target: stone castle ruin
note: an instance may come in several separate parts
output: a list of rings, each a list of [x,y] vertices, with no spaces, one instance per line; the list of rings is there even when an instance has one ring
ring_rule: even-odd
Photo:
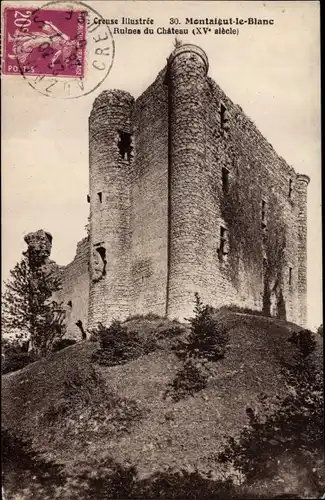
[[[203,49],[191,44],[178,44],[154,82],[135,100],[129,93],[119,90],[105,90],[95,99],[89,120],[89,236],[78,243],[76,256],[70,264],[58,268],[62,278],[62,287],[56,298],[64,303],[69,335],[80,338],[80,328],[91,330],[100,322],[107,325],[115,318],[122,320],[131,315],[149,313],[182,319],[192,315],[195,291],[199,293],[202,301],[216,307],[232,304],[257,310],[304,325],[306,321],[306,277],[307,193],[308,177],[297,173],[280,157],[238,105],[234,104],[208,75],[208,59]]]

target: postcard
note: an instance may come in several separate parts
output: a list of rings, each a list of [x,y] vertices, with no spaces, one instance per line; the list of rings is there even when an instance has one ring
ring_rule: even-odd
[[[3,499],[89,499],[280,498],[324,498],[325,474],[323,463],[321,145],[320,106],[320,7],[317,1],[70,1],[2,1],[2,152],[3,242],[2,387]]]

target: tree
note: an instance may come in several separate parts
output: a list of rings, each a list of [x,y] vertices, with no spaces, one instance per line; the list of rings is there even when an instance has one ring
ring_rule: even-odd
[[[195,293],[195,298],[194,317],[187,319],[190,322],[191,328],[189,336],[187,340],[187,353],[191,356],[204,358],[211,361],[215,361],[224,358],[229,340],[229,335],[226,330],[221,324],[217,322],[213,314],[214,311],[212,307],[208,305],[204,305],[200,298],[198,293]]]
[[[55,340],[62,338],[65,333],[64,319],[65,313],[60,304],[50,298],[60,287],[60,279],[58,275],[50,272],[41,255],[29,248],[23,255],[21,261],[10,271],[10,275],[3,298],[2,322],[4,331],[13,335],[15,339],[21,342],[29,339],[32,351],[43,356],[50,351]]]

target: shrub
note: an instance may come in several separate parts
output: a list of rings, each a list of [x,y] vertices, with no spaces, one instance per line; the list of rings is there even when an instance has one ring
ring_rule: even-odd
[[[5,348],[5,355],[1,365],[1,373],[4,374],[19,370],[23,368],[29,364],[38,360],[40,357],[33,353],[24,352],[19,346],[15,346]]]
[[[159,331],[158,338],[161,339],[171,339],[178,338],[183,332],[184,334],[184,328],[179,325],[176,325]]]
[[[62,339],[54,342],[52,349],[53,352],[55,352],[59,351],[76,343],[76,340],[70,339]]]
[[[237,312],[242,314],[246,314],[258,316],[267,316],[264,311],[238,306],[233,304],[234,305],[222,306],[219,311],[225,310],[223,311]]]
[[[218,324],[217,320],[213,317],[214,310],[211,306],[203,305],[197,292],[195,295],[195,300],[194,317],[189,319],[191,326],[191,330],[185,346],[189,356],[195,356],[202,357],[208,360],[216,361],[224,357],[229,340],[229,336],[224,326]]]
[[[47,461],[40,455],[33,450],[31,442],[23,441],[6,429],[1,429],[2,458],[3,474],[3,485],[10,495],[5,498],[32,498],[36,500],[42,500],[56,498],[56,489],[65,483],[64,477],[61,474],[63,467],[53,462]]]
[[[147,320],[156,320],[161,319],[161,316],[158,315],[152,312],[150,312],[146,314],[137,314],[131,315],[126,318],[125,322],[142,319]]]
[[[94,335],[98,335],[100,347],[93,355],[93,361],[106,366],[112,366],[122,364],[138,358],[155,350],[156,346],[154,339],[148,339],[144,340],[140,338],[137,332],[128,331],[127,327],[123,326],[119,321],[114,320],[111,325],[107,328],[100,324]]]
[[[167,389],[165,394],[165,398],[169,396],[175,401],[178,401],[182,399],[187,396],[191,396],[207,387],[207,377],[191,359],[188,359],[184,364],[182,368],[177,372],[175,377]]]
[[[247,408],[249,424],[242,432],[238,439],[228,438],[228,445],[218,458],[224,463],[231,463],[244,474],[249,482],[266,478],[274,477],[277,473],[281,457],[282,468],[285,460],[292,460],[308,472],[308,476],[315,493],[319,494],[325,486],[323,463],[324,450],[323,445],[324,433],[323,384],[322,377],[311,356],[316,348],[312,333],[307,330],[302,330],[293,334],[289,341],[295,343],[298,348],[298,355],[295,364],[285,366],[283,370],[288,388],[288,395],[274,407],[272,400],[264,396],[261,400],[266,417],[256,413],[253,408]]]
[[[137,401],[126,398],[122,398],[107,385],[105,379],[98,373],[93,365],[87,365],[72,373],[70,377],[64,380],[64,384],[61,390],[56,392],[56,398],[52,400],[43,413],[41,419],[41,425],[48,430],[50,440],[55,442],[57,447],[65,446],[66,440],[73,436],[78,436],[78,440],[72,444],[76,452],[91,442],[101,442],[102,436],[115,436],[129,432],[134,423],[142,419],[146,411]]]
[[[322,324],[318,327],[317,332],[318,334],[323,337],[323,324]]]
[[[316,346],[316,342],[313,334],[310,330],[306,329],[305,330],[301,330],[292,334],[288,341],[296,346],[299,350],[301,354],[302,358],[308,357],[311,353],[315,351]]]

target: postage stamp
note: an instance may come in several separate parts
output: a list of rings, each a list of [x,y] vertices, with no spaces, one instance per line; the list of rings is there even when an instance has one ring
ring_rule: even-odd
[[[38,8],[29,7],[6,7],[3,12],[4,44],[2,67],[2,73],[9,76],[16,75],[22,76],[31,87],[47,97],[61,98],[66,99],[77,98],[88,94],[94,90],[105,80],[113,65],[115,48],[113,38],[109,27],[103,23],[98,22],[102,17],[98,12],[83,2],[67,2],[63,0],[54,0]]]
[[[4,12],[5,39],[4,54],[4,74],[12,75],[41,76],[84,77],[84,72],[86,21],[87,12],[78,10],[68,12],[64,10],[41,9],[17,8],[7,7]]]

